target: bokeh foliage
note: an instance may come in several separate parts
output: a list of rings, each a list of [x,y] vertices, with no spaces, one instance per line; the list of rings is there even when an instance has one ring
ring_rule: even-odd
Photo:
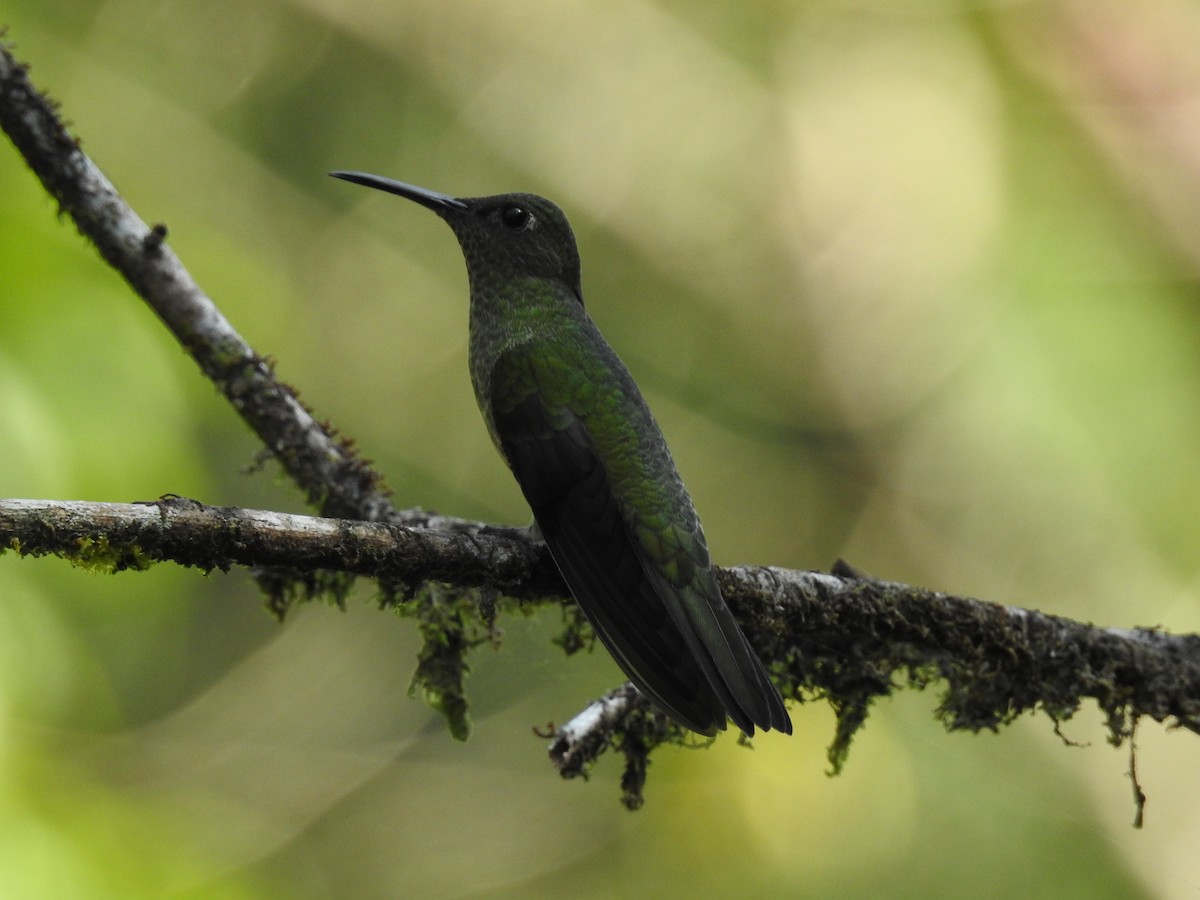
[[[580,240],[588,305],[657,410],[721,561],[822,568],[841,555],[876,575],[1101,622],[1197,631],[1200,349],[1196,47],[1200,13],[1188,2],[972,4],[654,2],[484,3],[183,0],[12,0],[4,10],[12,39],[98,163],[148,221],[166,221],[176,250],[242,333],[385,472],[399,503],[516,524],[528,515],[478,421],[465,372],[465,274],[450,234],[422,210],[326,179],[329,168],[364,168],[461,195],[531,189],[567,209]],[[909,694],[876,711],[837,780],[823,774],[833,716],[817,703],[796,710],[797,735],[658,756],[642,813],[619,809],[613,765],[588,784],[557,783],[530,728],[568,715],[619,679],[609,659],[559,652],[553,614],[500,622],[505,640],[472,656],[473,740],[452,741],[438,715],[407,695],[419,639],[409,623],[375,612],[364,589],[346,609],[303,608],[280,628],[263,611],[249,578],[167,570],[104,577],[8,555],[0,563],[0,888],[4,896],[706,896],[1177,896],[1199,881],[1194,738],[1142,728],[1140,774],[1150,797],[1146,832],[1134,833],[1124,757],[1107,749],[1085,711],[1067,733],[1090,748],[1063,747],[1044,720],[1023,721],[996,737],[945,736],[931,720],[932,698]],[[210,503],[301,510],[299,497],[271,470],[247,475],[258,447],[155,320],[63,221],[11,151],[0,173],[0,496],[142,501],[170,491]]]

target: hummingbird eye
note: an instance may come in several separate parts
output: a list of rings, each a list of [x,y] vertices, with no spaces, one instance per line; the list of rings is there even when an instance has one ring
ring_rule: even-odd
[[[500,213],[501,223],[511,231],[521,231],[531,227],[533,220],[533,215],[525,208],[516,204],[502,209]]]

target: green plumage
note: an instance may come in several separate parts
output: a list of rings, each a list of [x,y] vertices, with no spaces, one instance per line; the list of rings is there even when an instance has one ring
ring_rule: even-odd
[[[452,228],[464,250],[470,281],[470,368],[475,394],[493,440],[514,473],[563,577],[602,641],[630,679],[674,720],[707,735],[726,727],[726,716],[749,735],[756,726],[791,733],[791,724],[780,697],[721,597],[701,526],[660,431],[633,380],[583,309],[576,241],[562,212],[548,200],[524,193],[462,200],[368,174],[336,172],[334,176],[408,197],[438,213]]]

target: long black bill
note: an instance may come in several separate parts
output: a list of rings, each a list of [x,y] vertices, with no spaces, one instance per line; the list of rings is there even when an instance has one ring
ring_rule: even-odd
[[[443,212],[448,210],[467,209],[466,204],[456,198],[437,192],[376,175],[350,171],[331,171],[331,176],[357,184],[377,189],[404,197],[422,205],[436,212]]]

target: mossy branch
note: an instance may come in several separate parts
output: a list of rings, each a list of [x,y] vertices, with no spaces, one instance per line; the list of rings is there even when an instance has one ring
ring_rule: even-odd
[[[1111,743],[1124,744],[1141,717],[1200,733],[1200,636],[1167,634],[1157,630],[1104,628],[1038,612],[871,579],[842,565],[835,574],[746,566],[719,570],[722,592],[788,698],[828,700],[838,715],[838,728],[828,753],[832,771],[839,771],[873,701],[903,686],[945,685],[937,712],[948,730],[994,731],[1024,713],[1041,709],[1056,722],[1071,718],[1086,698],[1094,700],[1105,716]],[[115,504],[17,500],[0,500],[0,545],[24,554],[56,554],[88,568],[117,571],[168,561],[209,570],[242,567],[285,567],[295,581],[333,573],[376,577],[384,588],[383,605],[409,606],[427,639],[416,683],[426,695],[438,697],[460,738],[468,729],[462,685],[467,650],[479,643],[496,611],[496,595],[515,606],[571,603],[545,548],[519,529],[490,534],[487,526],[451,531],[207,506],[181,497],[147,503]],[[626,756],[627,780],[640,787],[649,751],[665,741],[681,742],[688,737],[625,684],[556,731],[550,755],[565,778],[583,774],[604,751],[614,746]],[[462,590],[480,607],[479,628],[471,630],[463,620]],[[573,619],[564,647],[583,647]],[[626,788],[626,803],[640,804],[640,789]],[[286,602],[274,597],[272,605],[282,612]]]

